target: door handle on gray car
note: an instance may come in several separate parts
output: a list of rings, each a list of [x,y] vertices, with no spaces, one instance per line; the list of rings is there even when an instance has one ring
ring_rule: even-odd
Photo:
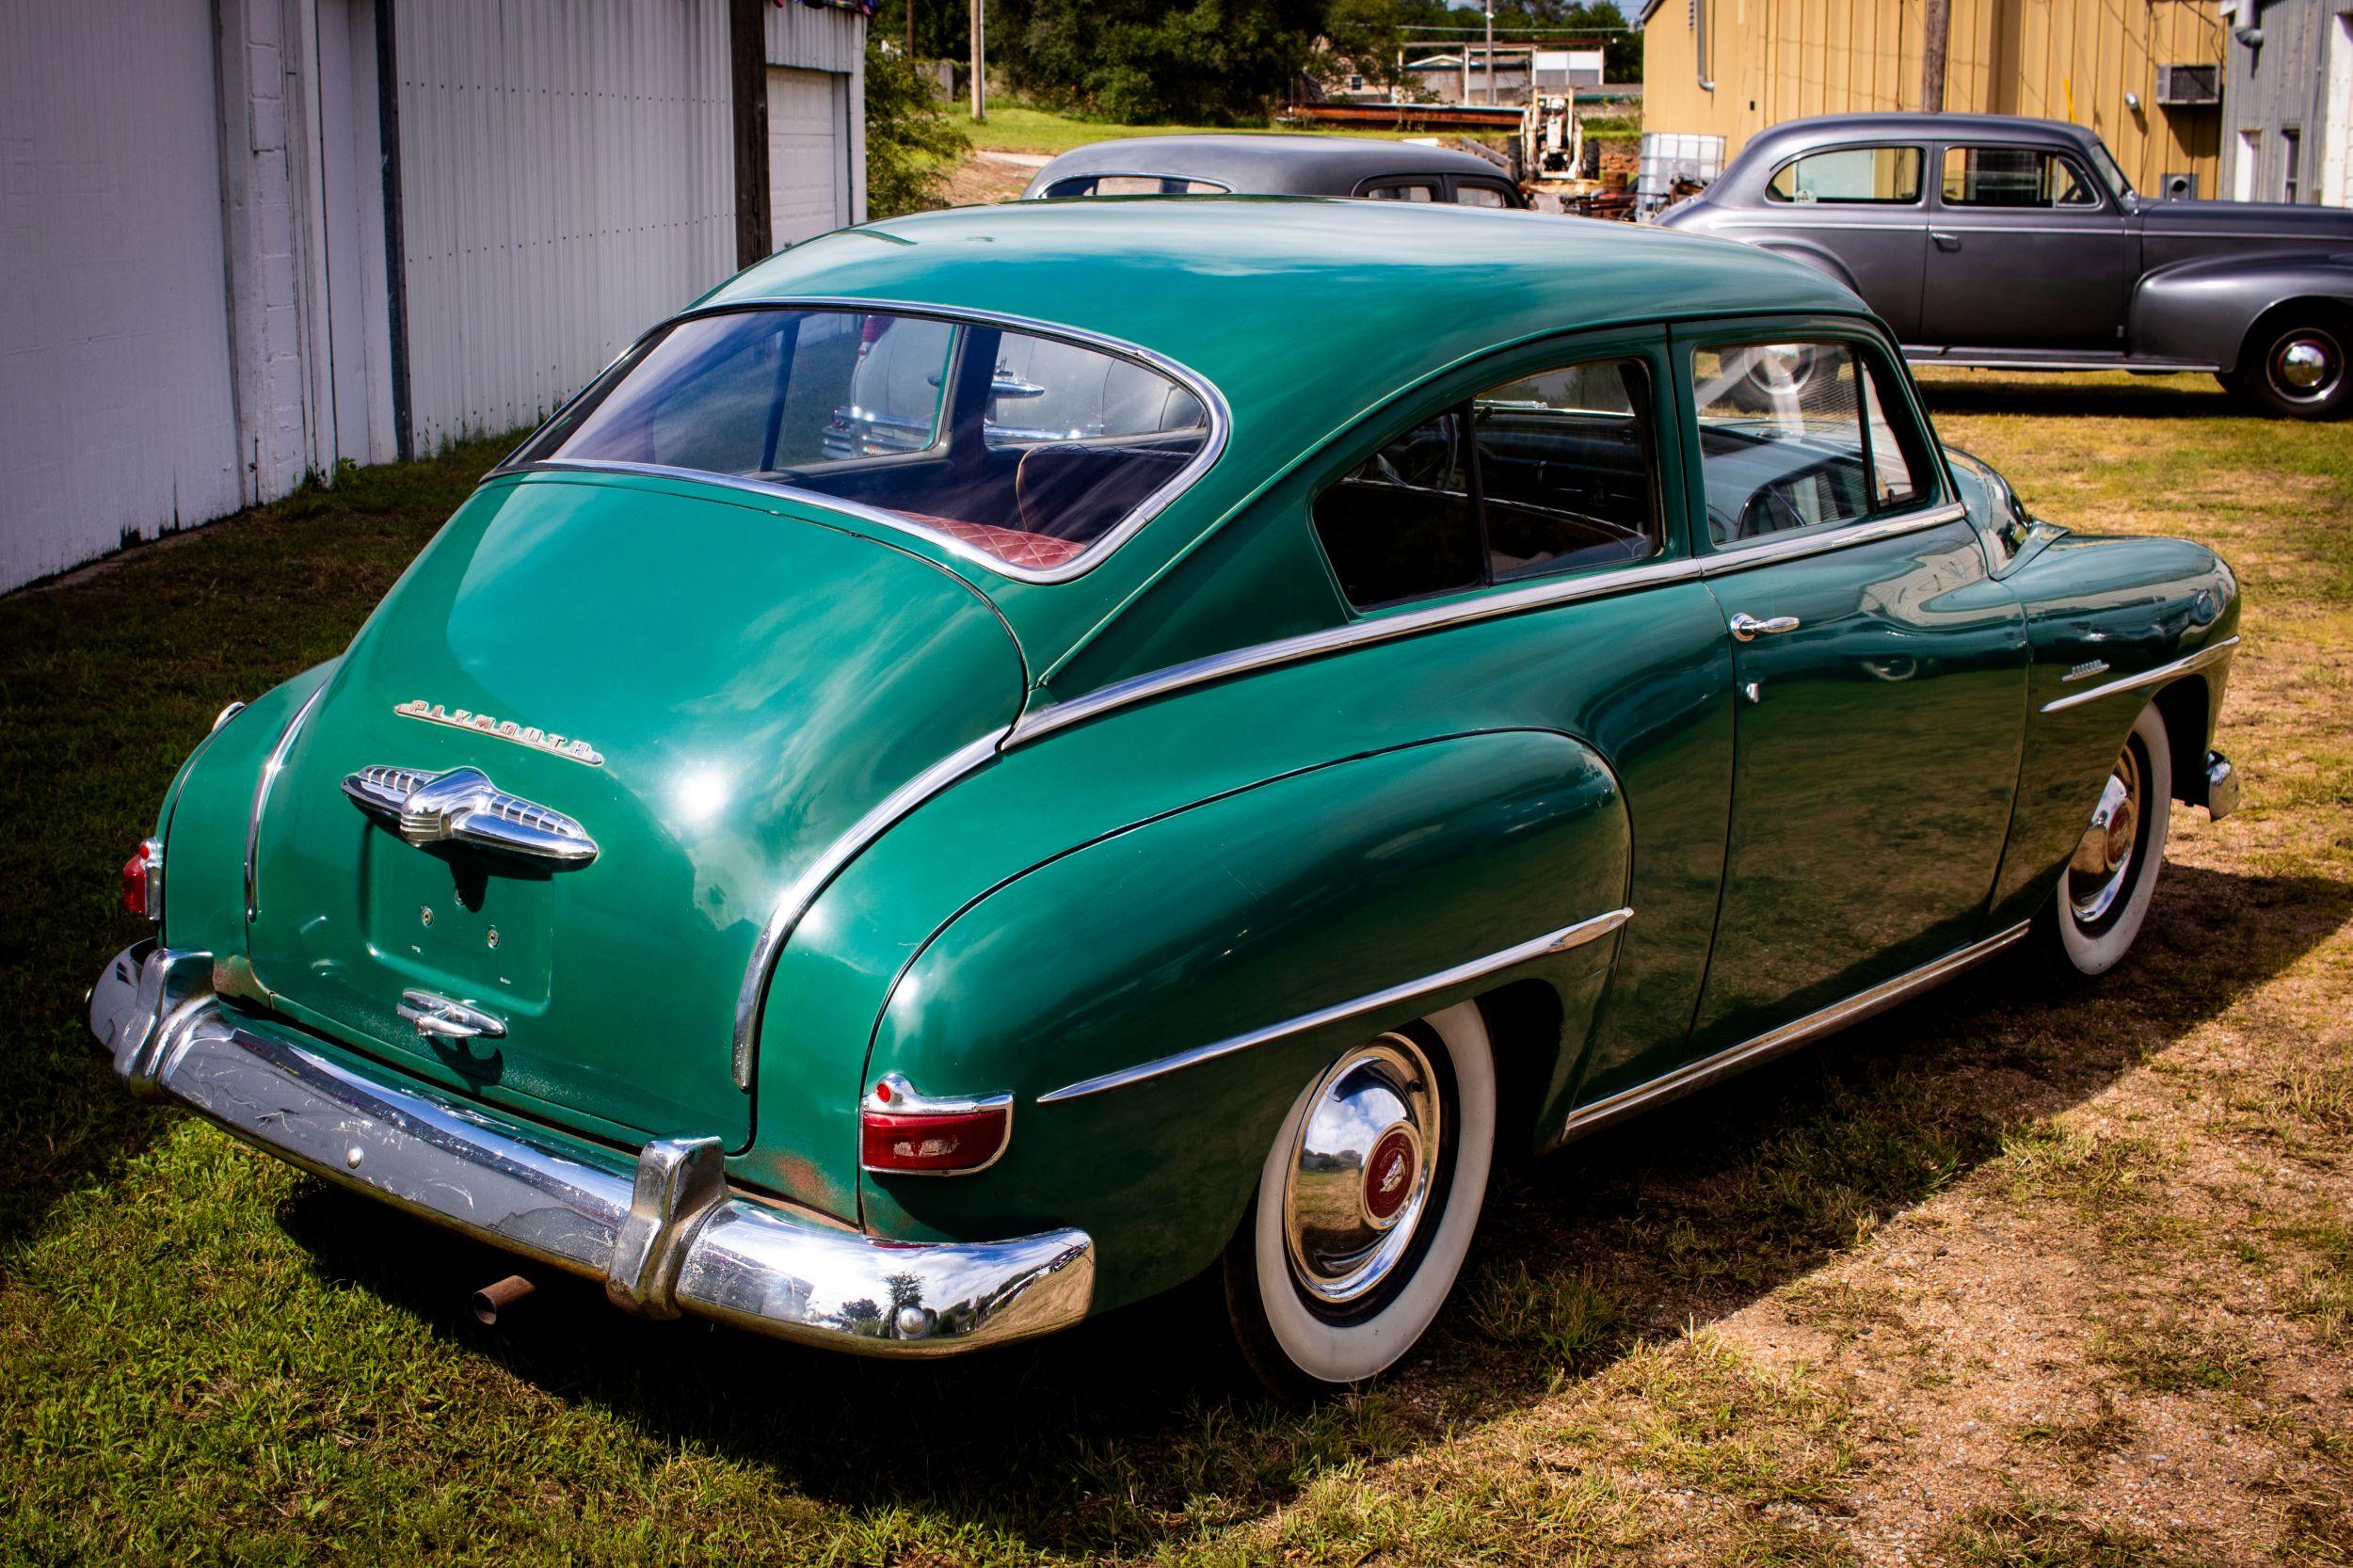
[[[1929,234],[1940,250],[1950,252],[1959,251],[1961,248],[1961,238],[1960,234],[1947,232],[1930,231]]]
[[[1792,616],[1781,616],[1762,619],[1742,611],[1734,615],[1729,623],[1732,633],[1737,639],[1745,642],[1753,640],[1760,635],[1779,633],[1796,630],[1801,624],[1800,618]]]

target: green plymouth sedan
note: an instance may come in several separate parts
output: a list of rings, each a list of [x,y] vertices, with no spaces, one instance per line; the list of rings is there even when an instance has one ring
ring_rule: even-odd
[[[1551,1147],[1856,1020],[2018,943],[2082,977],[2119,964],[2149,910],[2175,800],[2224,814],[2237,781],[2209,746],[2237,632],[2236,582],[2215,553],[2182,540],[2086,536],[2028,515],[1996,473],[1939,443],[1889,334],[1853,296],[1807,266],[1741,246],[1644,229],[1345,200],[1199,199],[1038,203],[928,214],[832,233],[753,267],[645,337],[482,482],[339,657],[225,714],[183,767],[125,874],[125,902],[156,924],[93,987],[90,1023],[130,1088],[172,1097],[296,1166],[604,1287],[632,1313],[699,1316],[816,1346],[915,1357],[1009,1342],[1213,1274],[1249,1362],[1278,1388],[1346,1386],[1389,1368],[1435,1320],[1463,1264],[1495,1160]]]

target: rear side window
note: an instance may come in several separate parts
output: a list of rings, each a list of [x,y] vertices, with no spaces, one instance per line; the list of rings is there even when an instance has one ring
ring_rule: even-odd
[[[515,460],[615,462],[756,479],[849,502],[1009,567],[1045,570],[1068,565],[1191,476],[1212,434],[1203,398],[1160,368],[1084,344],[988,325],[880,312],[763,309],[687,318],[641,344],[529,442]]]
[[[1366,197],[1377,200],[1429,203],[1438,201],[1438,191],[1434,183],[1400,181],[1367,186],[1362,193]]]
[[[1481,183],[1458,181],[1455,187],[1457,204],[1494,209],[1509,208],[1512,203],[1503,187]]]
[[[1845,343],[1786,342],[1699,349],[1692,354],[1692,374],[1710,536],[1717,546],[1731,546],[1797,531],[1834,526],[1909,508],[1926,494],[1888,413],[1881,374]]]
[[[2069,158],[2047,151],[1999,147],[1952,147],[1945,150],[1941,196],[1945,205],[2016,208],[2091,207],[2099,202],[2089,177]]]
[[[1913,204],[1920,199],[1923,156],[1921,149],[1911,145],[1839,149],[1801,156],[1777,169],[1766,188],[1769,200],[1798,203],[1849,204]]]
[[[1647,365],[1637,359],[1580,362],[1497,385],[1401,434],[1317,498],[1315,530],[1349,601],[1358,609],[1544,574],[1640,560],[1659,549],[1651,383]]]
[[[1065,199],[1096,196],[1225,194],[1230,187],[1206,180],[1172,175],[1097,174],[1074,176],[1054,182],[1041,194],[1045,199]]]

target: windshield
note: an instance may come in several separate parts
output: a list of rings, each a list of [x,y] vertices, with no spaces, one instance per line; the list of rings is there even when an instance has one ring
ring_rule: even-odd
[[[1101,348],[1003,327],[899,312],[767,308],[685,318],[643,341],[517,454],[515,462],[618,462],[759,480],[848,502],[1016,572],[1058,574],[1154,512],[1193,476],[1210,443],[1210,418],[1202,399],[1163,370]]]
[[[2090,151],[2094,169],[2119,205],[2129,207],[2134,191],[2130,183],[2103,142],[2096,136],[2091,138]]]

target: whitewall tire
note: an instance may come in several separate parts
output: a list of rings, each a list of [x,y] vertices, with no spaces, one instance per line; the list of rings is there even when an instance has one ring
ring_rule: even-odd
[[[1223,1272],[1227,1308],[1244,1358],[1270,1388],[1297,1397],[1312,1397],[1363,1382],[1392,1367],[1433,1324],[1456,1282],[1480,1216],[1495,1149],[1496,1085],[1490,1037],[1476,1003],[1465,1002],[1353,1048],[1332,1062],[1296,1098],[1264,1161],[1254,1199],[1225,1256]]]
[[[2047,960],[2060,975],[2098,976],[2120,963],[2137,937],[2155,890],[2169,829],[2171,796],[2170,748],[2163,718],[2153,702],[2142,711],[2114,763],[2079,843],[2061,872],[2055,895],[2043,917],[2043,949]]]

